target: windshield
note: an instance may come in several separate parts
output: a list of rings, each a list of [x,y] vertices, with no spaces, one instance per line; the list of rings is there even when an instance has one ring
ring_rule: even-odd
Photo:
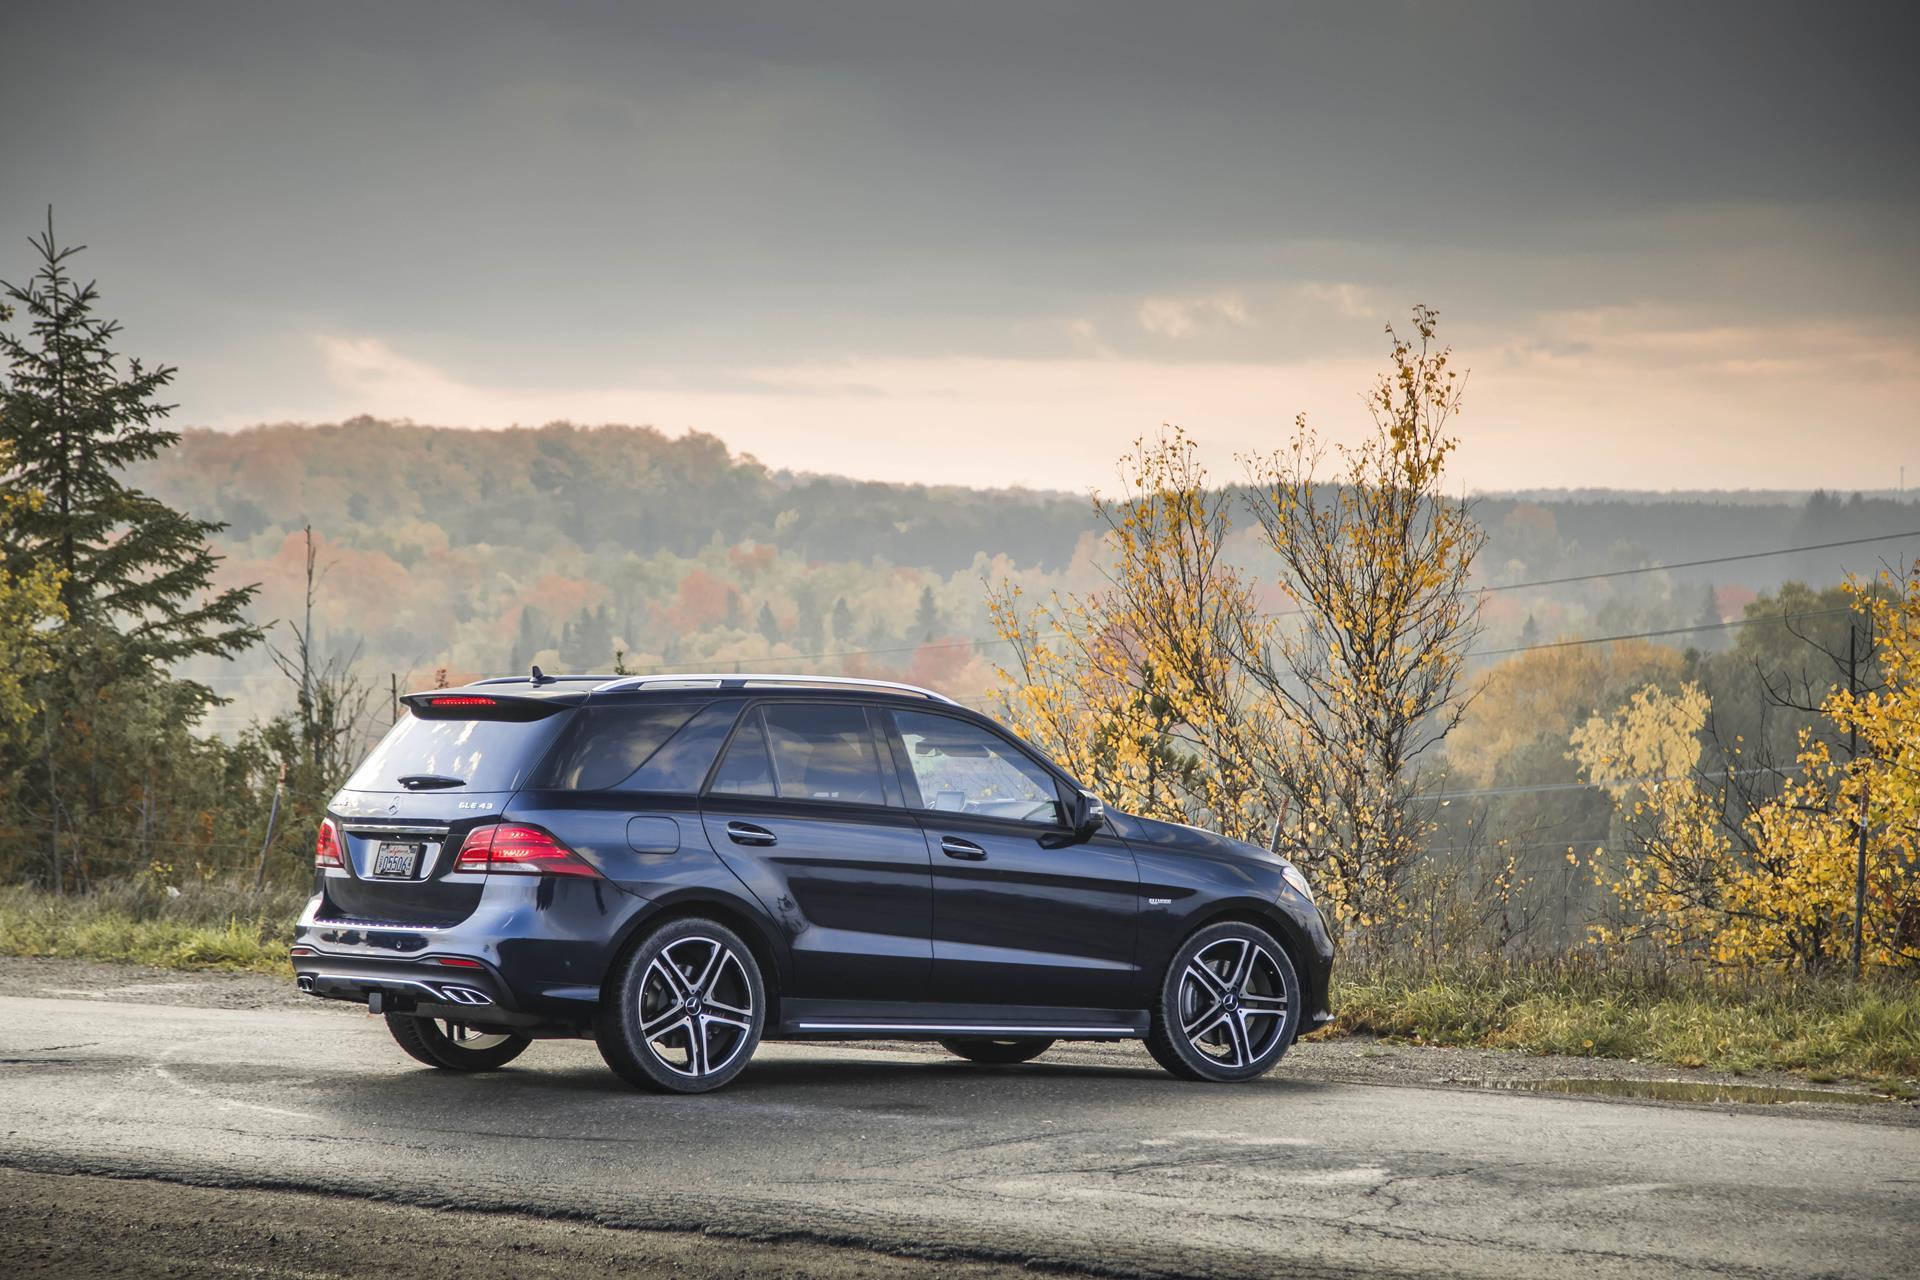
[[[479,792],[517,790],[541,760],[570,715],[564,713],[530,721],[464,719],[420,719],[409,713],[399,721],[347,781],[346,790],[377,792],[409,790],[400,779],[428,777],[460,780],[460,790]],[[452,783],[438,782],[437,787],[452,790]]]

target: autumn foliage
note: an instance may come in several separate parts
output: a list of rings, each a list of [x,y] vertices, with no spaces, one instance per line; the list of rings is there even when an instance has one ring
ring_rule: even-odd
[[[1595,876],[1615,893],[1625,912],[1618,921],[1596,927],[1603,942],[1649,938],[1666,948],[1720,965],[1761,965],[1817,972],[1850,964],[1857,919],[1864,967],[1914,968],[1920,961],[1920,702],[1920,561],[1902,574],[1886,574],[1879,585],[1849,581],[1861,632],[1871,639],[1876,688],[1831,687],[1819,704],[1829,732],[1802,729],[1797,757],[1787,769],[1743,765],[1738,751],[1728,769],[1703,768],[1710,699],[1696,684],[1669,694],[1649,685],[1612,716],[1595,716],[1573,735],[1573,752],[1590,779],[1615,795],[1622,837],[1617,852],[1597,851]],[[1756,803],[1740,804],[1741,778],[1752,771],[1776,775],[1777,785]]]
[[[1326,909],[1340,928],[1385,939],[1411,921],[1408,880],[1427,831],[1415,801],[1421,758],[1459,718],[1462,653],[1473,632],[1472,605],[1464,587],[1483,537],[1463,504],[1443,490],[1459,389],[1448,351],[1433,344],[1436,314],[1419,308],[1412,340],[1390,334],[1390,368],[1369,397],[1373,429],[1359,444],[1329,446],[1300,418],[1286,448],[1247,460],[1245,497],[1212,487],[1192,441],[1180,428],[1138,443],[1121,461],[1122,490],[1094,504],[1106,532],[1106,586],[1084,594],[1057,593],[1029,605],[1017,584],[1002,584],[989,600],[994,626],[1013,654],[1001,668],[1008,716],[1126,809],[1214,827],[1262,843],[1273,838],[1318,876]],[[1257,582],[1227,555],[1236,509],[1243,507],[1276,578]]]

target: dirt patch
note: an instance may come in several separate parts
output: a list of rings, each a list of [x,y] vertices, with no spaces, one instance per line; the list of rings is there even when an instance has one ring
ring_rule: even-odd
[[[610,1275],[671,1275],[696,1280],[825,1277],[835,1280],[914,1280],[937,1277],[990,1280],[1035,1273],[1012,1265],[907,1258],[812,1243],[751,1241],[685,1232],[632,1231],[528,1216],[439,1210],[296,1192],[224,1189],[160,1182],[32,1173],[0,1168],[0,1196],[9,1208],[0,1217],[0,1253],[10,1277],[162,1277],[237,1275],[304,1280],[378,1275],[457,1276],[464,1280],[597,1280]]]
[[[0,957],[0,996],[61,999],[83,999],[217,1009],[335,1008],[351,1013],[355,1007],[306,995],[297,990],[290,968],[285,977],[253,973],[193,972],[147,966],[114,964],[54,957]]]

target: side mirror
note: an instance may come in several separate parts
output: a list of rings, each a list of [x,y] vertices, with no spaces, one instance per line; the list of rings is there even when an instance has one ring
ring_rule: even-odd
[[[1103,829],[1106,819],[1106,810],[1103,800],[1092,792],[1077,789],[1064,805],[1067,830],[1050,832],[1040,836],[1040,844],[1047,848],[1060,848],[1089,841]]]
[[[1076,836],[1083,840],[1090,839],[1102,830],[1106,821],[1106,810],[1103,800],[1093,792],[1079,791],[1075,811],[1074,829]]]
[[[1065,833],[1053,833],[1041,836],[1041,843],[1048,848],[1063,848],[1069,844],[1083,844],[1100,834],[1100,827],[1106,826],[1106,802],[1090,791],[1075,791],[1068,799],[1068,828]]]

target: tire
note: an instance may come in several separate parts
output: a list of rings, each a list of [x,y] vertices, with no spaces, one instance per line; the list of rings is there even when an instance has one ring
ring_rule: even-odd
[[[765,983],[751,951],[736,933],[711,919],[688,918],[671,921],[652,931],[631,951],[609,985],[594,1031],[603,1059],[623,1079],[637,1087],[660,1092],[703,1093],[726,1085],[746,1067],[761,1037],[766,1009]]]
[[[1193,1081],[1232,1082],[1255,1079],[1270,1070],[1292,1045],[1303,1009],[1299,977],[1285,949],[1265,929],[1239,922],[1227,922],[1199,929],[1176,951],[1163,978],[1146,1045],[1160,1065],[1177,1077]]]
[[[530,1038],[512,1034],[486,1031],[463,1024],[389,1012],[385,1017],[389,1031],[401,1048],[416,1060],[437,1069],[465,1072],[497,1070],[519,1056],[531,1043]]]
[[[1025,1038],[943,1038],[938,1042],[949,1051],[971,1062],[986,1065],[1011,1065],[1027,1062],[1046,1052],[1056,1041],[1050,1038],[1029,1037]]]

